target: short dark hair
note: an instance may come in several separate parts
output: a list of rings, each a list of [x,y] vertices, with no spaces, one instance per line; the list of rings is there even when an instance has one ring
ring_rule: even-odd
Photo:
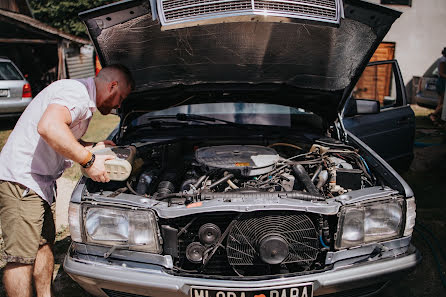
[[[134,90],[135,86],[135,82],[131,73],[129,69],[125,66],[121,64],[119,64],[115,63],[117,64],[112,64],[105,67],[103,68],[106,68],[116,70],[122,73],[127,83],[131,88],[131,90]]]

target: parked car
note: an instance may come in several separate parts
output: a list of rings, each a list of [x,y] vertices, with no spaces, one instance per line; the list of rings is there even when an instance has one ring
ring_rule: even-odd
[[[399,128],[405,125],[410,139],[413,115],[405,100],[404,86],[395,60],[383,66],[372,65],[390,84],[375,89],[378,95],[370,98],[368,81],[359,79],[374,51],[400,13],[390,9],[362,1],[211,1],[164,1],[124,1],[81,13],[103,66],[121,62],[130,69],[136,81],[136,88],[119,109],[120,125],[111,136],[118,146],[95,152],[117,155],[114,164],[107,164],[113,181],[101,184],[82,176],[73,193],[69,208],[69,220],[72,243],[64,261],[64,270],[87,291],[96,296],[190,296],[195,297],[302,296],[363,296],[377,292],[391,279],[403,277],[422,260],[417,250],[410,242],[415,221],[415,200],[412,190],[390,165],[363,141],[389,152],[389,159],[411,153],[412,148],[395,142],[404,140]],[[389,69],[394,71],[394,84],[388,77]],[[398,109],[404,110],[408,115],[399,115]]]
[[[435,109],[438,104],[439,96],[436,90],[436,84],[439,77],[438,70],[438,60],[436,60],[425,72],[422,77],[419,78],[415,98],[416,103],[421,106],[424,107]]]
[[[13,62],[9,59],[4,57],[0,57],[0,118],[5,117],[16,117],[20,116],[24,109],[25,109],[32,99],[31,86]]]

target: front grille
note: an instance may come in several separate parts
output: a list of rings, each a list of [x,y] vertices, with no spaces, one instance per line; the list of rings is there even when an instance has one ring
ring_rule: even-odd
[[[207,1],[204,0],[200,1],[186,1],[180,6],[175,7],[167,9],[164,6],[164,16],[167,21],[172,21],[200,17],[213,14],[220,13],[229,13],[238,11],[242,11],[251,9],[251,1]],[[164,4],[169,1],[163,1]],[[193,2],[199,2],[196,4]]]
[[[288,13],[298,15],[304,15],[314,17],[318,17],[330,19],[335,19],[336,15],[336,8],[328,6],[314,5],[311,3],[307,3],[310,5],[295,5],[294,3],[290,3],[290,1],[255,1],[255,8],[257,9],[264,10],[274,12]],[[309,1],[312,2],[323,2],[321,1]]]
[[[256,14],[267,15],[275,15],[298,19],[308,19],[326,22],[339,23],[340,17],[340,7],[342,4],[340,0],[241,0],[184,0],[162,0],[160,6],[160,15],[163,25],[202,20],[208,18],[239,15],[252,15]]]
[[[288,211],[277,212],[273,211],[263,211],[263,212],[241,213],[217,213],[196,215],[162,221],[161,225],[167,225],[178,230],[180,234],[178,238],[178,257],[173,261],[176,271],[200,275],[237,276],[254,276],[252,277],[316,271],[324,268],[324,262],[325,252],[321,252],[318,236],[319,232],[315,226],[316,216],[304,213]],[[202,248],[203,260],[212,252],[217,243],[209,244],[204,243],[199,229],[210,224],[217,226],[221,235],[221,243],[205,266],[202,261],[191,261],[189,246],[197,245]]]
[[[140,295],[124,292],[112,290],[106,289],[102,289],[107,296],[112,297],[151,297],[148,295]]]

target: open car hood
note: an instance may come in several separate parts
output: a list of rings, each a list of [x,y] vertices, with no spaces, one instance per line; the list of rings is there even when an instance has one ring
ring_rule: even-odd
[[[268,102],[309,109],[327,118],[335,118],[346,97],[351,91],[370,58],[400,13],[384,7],[359,0],[241,1],[210,1],[139,0],[135,1],[123,1],[81,13],[81,17],[85,23],[103,66],[120,63],[128,67],[136,80],[136,91],[125,103],[121,111],[127,112],[133,109],[157,110],[180,104],[191,90],[230,92],[236,90],[258,93],[265,90],[277,96],[248,96],[236,99],[252,102]],[[231,96],[201,96],[199,102],[234,100]]]

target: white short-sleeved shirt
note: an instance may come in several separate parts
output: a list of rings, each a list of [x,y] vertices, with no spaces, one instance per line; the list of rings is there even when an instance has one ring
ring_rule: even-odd
[[[54,82],[39,93],[26,108],[8,139],[0,154],[0,180],[10,181],[19,183],[33,190],[50,204],[54,201],[54,187],[56,179],[60,177],[65,169],[72,165],[72,161],[66,159],[51,148],[37,131],[37,126],[44,112],[49,104],[59,104],[67,107],[70,112],[72,120],[70,128],[76,139],[80,139],[85,133],[93,113],[96,109],[96,89],[93,77],[81,80],[67,79]]]

